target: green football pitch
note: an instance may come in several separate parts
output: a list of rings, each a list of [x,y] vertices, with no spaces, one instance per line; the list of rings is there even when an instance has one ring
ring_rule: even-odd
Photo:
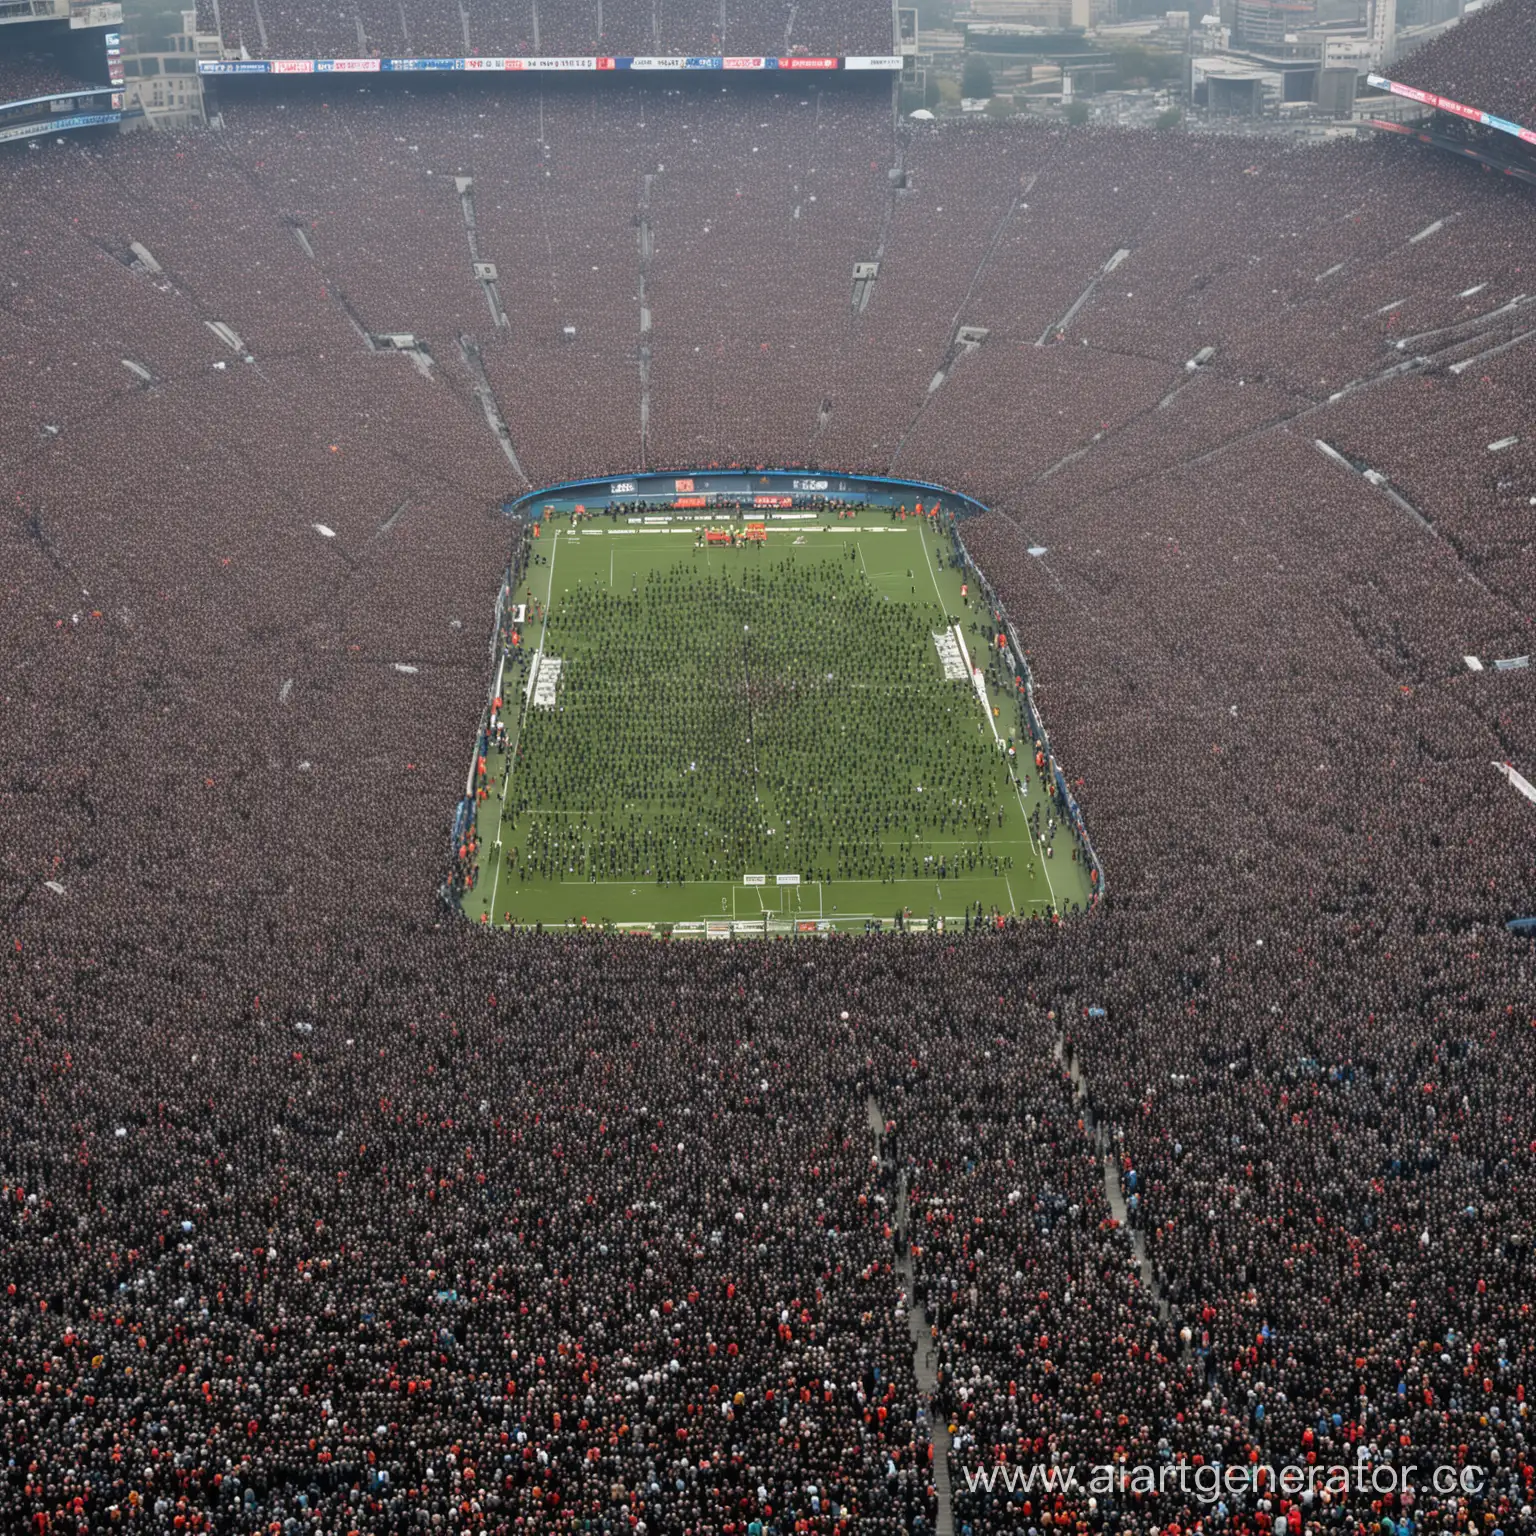
[[[478,879],[462,903],[471,922],[546,929],[598,924],[706,936],[862,930],[871,924],[958,927],[969,917],[1064,915],[1088,904],[1088,875],[1042,786],[1012,676],[991,640],[992,622],[947,538],[930,522],[880,511],[767,524],[765,543],[741,539],[747,524],[724,512],[717,523],[648,524],[628,517],[546,518],[515,600],[528,608],[500,673],[505,748],[490,750],[477,811]],[[705,528],[733,529],[735,544],[707,543]]]

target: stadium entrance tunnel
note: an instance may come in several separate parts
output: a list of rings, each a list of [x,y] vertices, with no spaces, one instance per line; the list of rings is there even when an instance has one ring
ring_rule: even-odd
[[[986,509],[972,499],[931,483],[819,471],[713,469],[556,484],[505,504],[514,546],[496,600],[486,700],[453,829],[445,900],[476,926],[570,932],[586,928],[705,940],[883,931],[969,931],[1064,919],[1104,899],[1106,879],[1036,705],[1019,627],[966,549],[966,522]]]

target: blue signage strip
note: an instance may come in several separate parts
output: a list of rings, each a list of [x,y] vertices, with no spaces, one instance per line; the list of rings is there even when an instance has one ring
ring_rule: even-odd
[[[736,470],[669,473],[648,472],[622,478],[590,479],[554,484],[508,503],[504,510],[514,515],[529,511],[536,516],[547,506],[566,513],[579,505],[589,509],[604,508],[616,503],[648,503],[660,509],[672,508],[680,501],[703,514],[714,499],[737,501],[750,511],[755,498],[778,499],[793,506],[819,503],[891,506],[934,500],[947,512],[962,517],[985,511],[985,506],[970,497],[931,483],[872,475],[855,475],[806,470]]]
[[[120,110],[102,113],[82,114],[58,118],[46,122],[26,124],[14,127],[0,128],[0,143],[11,142],[75,129],[120,123],[124,116]]]

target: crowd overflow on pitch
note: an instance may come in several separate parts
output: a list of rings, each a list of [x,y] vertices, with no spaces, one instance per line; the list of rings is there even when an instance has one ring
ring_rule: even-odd
[[[684,939],[975,928],[1080,913],[1103,896],[1103,879],[1078,805],[1050,746],[1019,641],[1001,601],[964,548],[961,519],[981,509],[938,487],[872,478],[781,473],[646,476],[563,488],[521,502],[518,545],[498,598],[492,683],[455,829],[450,898],[483,926],[616,929]]]

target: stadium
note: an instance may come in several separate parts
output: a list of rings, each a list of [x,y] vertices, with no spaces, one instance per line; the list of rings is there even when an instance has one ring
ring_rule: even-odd
[[[898,109],[891,8],[874,0],[210,4],[209,127],[119,136],[83,97],[112,88],[105,24],[32,0],[63,38],[6,57],[16,143],[0,143],[0,451],[5,469],[0,707],[2,1528],[9,1532],[496,1533],[1398,1536],[1536,1531],[1536,1121],[1535,307],[1536,4],[1496,0],[1404,60],[1384,85],[1436,109],[1425,127],[1333,144],[1011,120],[916,121]]]

